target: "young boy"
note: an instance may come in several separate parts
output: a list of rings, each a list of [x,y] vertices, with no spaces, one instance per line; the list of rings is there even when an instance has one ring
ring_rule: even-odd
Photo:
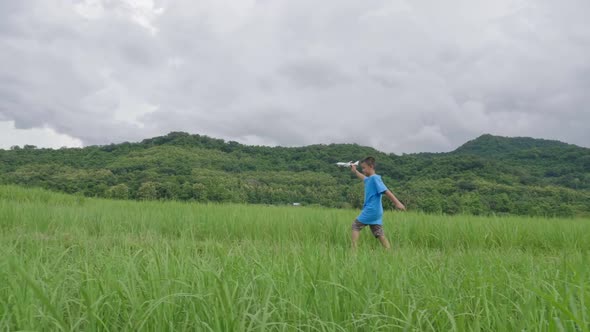
[[[382,224],[383,209],[382,204],[382,194],[384,194],[394,203],[395,207],[401,210],[405,210],[405,207],[384,184],[380,176],[375,173],[375,159],[372,157],[368,157],[361,161],[362,173],[357,170],[355,165],[351,166],[353,173],[364,182],[364,186],[365,196],[363,208],[361,213],[352,224],[352,234],[351,236],[353,249],[356,249],[360,232],[365,226],[369,225],[374,236],[379,239],[381,243],[386,249],[390,249],[390,243],[384,235]]]

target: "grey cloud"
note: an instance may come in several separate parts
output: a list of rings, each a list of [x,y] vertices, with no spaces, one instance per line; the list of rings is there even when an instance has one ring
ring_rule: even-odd
[[[140,91],[145,78],[144,73],[138,74],[138,64],[143,64],[143,70],[158,63],[153,58],[157,53],[152,51],[148,35],[139,32],[134,25],[115,18],[104,18],[105,22],[86,21],[71,10],[57,13],[52,4],[31,1],[28,5],[35,10],[3,13],[12,17],[13,28],[21,33],[0,39],[4,51],[0,57],[0,61],[5,65],[0,70],[0,97],[4,100],[0,104],[0,111],[6,119],[14,120],[17,128],[31,128],[46,125],[61,132],[81,139],[87,144],[107,143],[113,140],[136,139],[144,136],[137,133],[137,126],[121,123],[112,117],[122,98],[130,98],[121,94],[138,91],[142,96],[138,98],[143,100],[146,90]],[[116,91],[111,86],[128,86],[124,91]]]
[[[158,2],[139,11],[132,9],[140,2],[102,1],[102,12],[90,18],[78,14],[73,6],[56,6],[50,1],[23,0],[0,3],[0,120],[14,120],[18,128],[48,127],[81,140],[88,145],[140,139],[179,130],[258,144],[302,145],[317,143],[352,142],[369,145],[388,152],[447,151],[483,133],[551,138],[589,147],[590,135],[582,123],[590,123],[590,61],[590,25],[586,19],[590,3],[584,0],[568,0],[563,2],[502,0],[484,3],[459,0],[444,4],[427,1],[324,1],[320,7],[313,1],[247,1],[233,2],[176,0]],[[153,9],[163,7],[160,15]]]
[[[292,82],[295,88],[327,88],[336,85],[346,83],[351,79],[342,71],[329,62],[316,60],[304,60],[302,61],[288,63],[279,68],[279,74],[283,75],[291,82]]]
[[[158,123],[157,128],[164,128],[168,131],[178,130],[193,131],[215,137],[223,137],[229,140],[243,141],[252,136],[258,137],[263,142],[273,145],[278,144],[290,146],[314,143],[305,136],[309,129],[305,122],[290,111],[271,107],[267,107],[263,109],[252,110],[238,114],[225,114],[189,111],[179,112],[156,112],[145,116],[149,123]],[[181,125],[178,119],[182,119]]]

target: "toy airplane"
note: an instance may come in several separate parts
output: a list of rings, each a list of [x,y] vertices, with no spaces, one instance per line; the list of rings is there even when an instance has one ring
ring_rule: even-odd
[[[350,161],[351,162],[337,162],[336,165],[340,167],[351,167],[353,165],[358,166],[359,162],[359,161],[354,162]]]

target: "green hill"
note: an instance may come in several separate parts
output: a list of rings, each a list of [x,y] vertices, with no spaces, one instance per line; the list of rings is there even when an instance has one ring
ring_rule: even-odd
[[[348,170],[334,167],[336,161],[357,160],[369,155],[376,157],[378,173],[383,175],[384,181],[409,208],[434,213],[458,213],[481,214],[499,213],[525,215],[590,215],[590,149],[559,142],[529,138],[510,138],[485,135],[466,143],[451,153],[387,154],[368,147],[352,144],[315,145],[291,148],[281,147],[248,146],[205,136],[175,132],[139,142],[65,149],[39,149],[33,146],[15,147],[10,150],[0,150],[0,183],[39,187],[78,195],[128,199],[159,199],[266,204],[290,204],[294,202],[334,207],[362,207],[362,185]],[[386,201],[385,208],[392,208]]]
[[[464,144],[453,152],[455,153],[468,154],[473,154],[485,156],[491,155],[498,156],[514,155],[525,151],[561,149],[569,149],[588,150],[586,149],[558,141],[552,140],[538,139],[527,137],[507,137],[495,136],[488,134],[486,134]]]

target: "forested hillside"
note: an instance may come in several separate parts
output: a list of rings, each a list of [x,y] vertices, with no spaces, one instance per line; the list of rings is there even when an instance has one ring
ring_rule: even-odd
[[[267,204],[290,204],[294,202],[333,207],[362,207],[363,186],[349,171],[335,166],[336,161],[357,160],[369,155],[377,159],[377,170],[389,187],[409,208],[428,212],[485,214],[502,213],[525,215],[590,215],[590,149],[553,141],[525,138],[509,138],[485,135],[467,143],[450,153],[389,154],[354,144],[315,145],[297,148],[249,146],[205,136],[174,132],[164,136],[147,139],[139,143],[126,143],[81,148],[39,149],[33,146],[15,147],[9,150],[0,150],[0,183],[33,186],[82,195],[123,199],[158,199]],[[392,208],[386,201],[385,208]]]

